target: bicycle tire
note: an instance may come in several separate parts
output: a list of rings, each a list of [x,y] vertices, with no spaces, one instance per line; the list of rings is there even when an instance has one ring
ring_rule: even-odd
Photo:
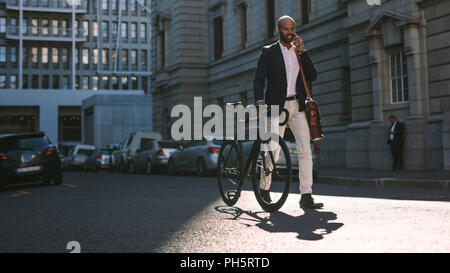
[[[236,141],[232,140],[225,140],[222,144],[219,153],[217,165],[217,175],[219,190],[222,199],[228,206],[232,206],[237,203],[239,199],[242,187],[243,178],[242,177],[242,145]],[[233,150],[236,151],[235,157],[236,161],[235,164],[230,165],[229,164],[227,168],[228,160],[230,160],[231,154]],[[225,183],[227,179],[231,179],[228,177],[233,177],[234,181],[227,181],[230,183]],[[228,152],[226,147],[230,147],[231,151],[230,150],[228,155],[224,153]]]
[[[255,196],[262,209],[267,212],[274,212],[279,210],[284,204],[288,196],[290,191],[290,187],[292,180],[292,164],[290,155],[289,150],[287,146],[282,137],[277,136],[281,150],[284,154],[285,161],[286,167],[283,172],[286,173],[280,178],[283,178],[282,185],[277,185],[283,188],[281,196],[276,202],[270,203],[267,202],[262,198],[259,185],[260,183],[260,172],[258,171],[258,167],[261,171],[261,166],[259,166],[257,162],[259,154],[259,149],[257,155],[257,157],[253,158],[253,166],[251,171],[252,177],[252,183]],[[273,189],[273,180],[271,186]]]

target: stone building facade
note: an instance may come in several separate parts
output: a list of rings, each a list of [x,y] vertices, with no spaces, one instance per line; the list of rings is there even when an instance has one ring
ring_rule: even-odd
[[[254,103],[253,92],[254,71],[261,47],[277,41],[275,22],[278,17],[286,14],[296,19],[296,31],[302,38],[318,70],[318,79],[312,83],[312,96],[319,104],[326,138],[320,142],[322,165],[326,166],[389,169],[392,161],[387,141],[388,116],[394,113],[406,126],[404,169],[450,169],[450,43],[450,1],[422,0],[381,0],[379,5],[368,5],[378,1],[352,0],[206,0],[161,1],[153,0],[152,5],[151,91],[154,101],[154,128],[169,138],[171,122],[170,109],[177,104],[193,105],[193,96],[202,96],[204,104],[217,104],[223,106],[228,102],[235,101]]]

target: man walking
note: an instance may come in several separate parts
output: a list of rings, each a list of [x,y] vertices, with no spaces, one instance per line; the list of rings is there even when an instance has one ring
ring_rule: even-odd
[[[403,164],[403,155],[404,135],[403,137],[404,132],[404,128],[403,123],[398,121],[395,115],[391,115],[389,118],[390,124],[388,131],[388,137],[387,144],[390,144],[391,152],[393,159],[393,164],[392,168],[394,171],[398,170],[402,170]]]
[[[256,70],[254,84],[254,95],[257,106],[266,104],[270,107],[272,105],[278,105],[280,110],[286,108],[289,112],[289,119],[288,123],[292,131],[295,138],[299,161],[299,175],[301,199],[299,203],[301,208],[308,209],[314,209],[323,207],[323,203],[315,203],[312,197],[313,172],[313,165],[310,144],[310,136],[309,129],[305,113],[305,104],[306,94],[296,54],[299,53],[301,62],[306,80],[308,84],[316,79],[317,73],[310,56],[308,52],[304,47],[303,41],[295,32],[295,22],[290,16],[283,16],[278,19],[277,31],[279,35],[279,42],[263,47],[259,58]],[[266,202],[271,202],[269,193],[271,181],[271,177],[266,177],[262,174],[260,186],[261,195]],[[279,135],[283,137],[285,129],[285,125],[279,128]],[[264,94],[265,81],[267,80],[267,86],[265,94]],[[277,150],[274,155],[278,155]],[[277,149],[280,149],[279,144]]]

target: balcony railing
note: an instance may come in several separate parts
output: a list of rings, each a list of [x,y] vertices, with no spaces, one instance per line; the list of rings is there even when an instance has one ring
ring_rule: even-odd
[[[72,13],[72,6],[68,5],[67,0],[22,0],[22,9],[25,11],[53,12],[60,13]],[[80,5],[75,6],[75,13],[87,13],[88,1],[86,0],[80,0]],[[8,0],[7,3],[6,8],[12,10],[19,10],[19,0]]]
[[[64,28],[42,27],[22,27],[22,40],[46,41],[71,42],[72,40],[72,28]],[[11,26],[7,28],[6,37],[8,39],[12,39],[16,40],[20,38],[19,35],[19,27]],[[75,36],[75,42],[83,42],[87,41],[87,37],[86,33],[84,29],[76,29]]]

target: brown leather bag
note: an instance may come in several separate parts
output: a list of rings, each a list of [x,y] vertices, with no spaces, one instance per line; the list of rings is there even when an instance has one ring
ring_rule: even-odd
[[[319,140],[324,138],[321,124],[321,120],[318,106],[316,102],[311,98],[306,80],[304,74],[298,50],[294,47],[295,52],[297,57],[304,86],[306,93],[306,99],[305,103],[306,109],[305,111],[309,127],[310,135],[310,139],[313,141]]]

